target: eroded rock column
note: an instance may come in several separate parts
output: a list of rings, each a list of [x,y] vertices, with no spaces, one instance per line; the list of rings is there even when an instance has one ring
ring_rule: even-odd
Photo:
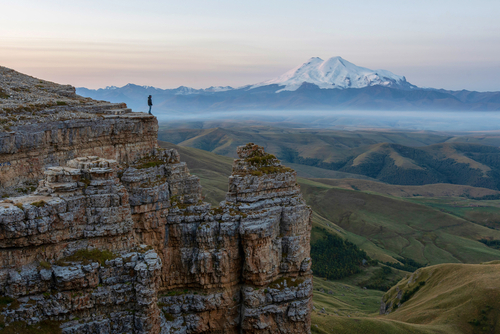
[[[233,165],[233,173],[229,180],[229,191],[226,198],[226,205],[232,205],[244,214],[239,229],[241,238],[244,258],[243,273],[241,328],[243,333],[310,333],[310,315],[312,299],[312,283],[310,251],[311,210],[305,203],[301,195],[295,172],[289,168],[283,167],[275,157],[264,152],[263,148],[252,144],[238,147],[238,154],[240,159],[236,159]]]
[[[0,309],[0,314],[8,324],[18,320],[36,324],[42,320],[56,321],[65,333],[309,333],[312,291],[310,248],[311,211],[302,198],[294,171],[281,165],[277,159],[255,144],[238,147],[239,159],[235,160],[226,198],[216,209],[203,201],[199,179],[191,174],[175,150],[155,150],[128,165],[120,165],[115,161],[90,156],[71,160],[65,166],[48,168],[34,195],[13,198],[0,203],[0,290],[3,297],[13,299],[7,309]]]

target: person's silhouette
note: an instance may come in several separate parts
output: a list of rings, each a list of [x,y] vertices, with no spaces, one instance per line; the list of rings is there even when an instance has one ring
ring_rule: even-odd
[[[152,97],[150,94],[148,98],[149,114],[153,114],[151,112],[152,105],[153,105],[152,101]]]

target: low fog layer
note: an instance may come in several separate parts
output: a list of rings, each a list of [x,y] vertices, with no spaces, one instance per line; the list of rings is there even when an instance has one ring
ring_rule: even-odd
[[[253,112],[242,111],[238,112],[220,112],[186,115],[156,114],[160,123],[170,123],[179,126],[183,123],[214,121],[247,121],[273,123],[277,126],[319,128],[346,129],[346,130],[382,128],[387,129],[443,131],[487,131],[500,130],[500,113],[496,112],[406,112],[389,111],[385,112],[375,111],[257,111]]]

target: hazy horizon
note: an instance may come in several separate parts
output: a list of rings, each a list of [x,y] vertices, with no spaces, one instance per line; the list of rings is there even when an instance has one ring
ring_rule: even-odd
[[[351,110],[347,111],[287,110],[268,110],[246,111],[210,112],[178,115],[162,113],[155,113],[161,127],[169,123],[174,127],[182,127],[181,124],[192,124],[188,128],[197,122],[213,122],[215,128],[218,122],[222,124],[231,122],[238,123],[245,121],[242,125],[253,125],[261,123],[279,127],[326,129],[349,130],[361,130],[365,129],[386,130],[398,130],[450,132],[483,132],[500,131],[500,114],[495,112],[443,111],[373,111]]]
[[[486,0],[473,2],[467,1],[373,2],[368,0],[352,2],[318,0],[313,3],[302,1],[245,2],[189,0],[181,3],[169,1],[151,1],[146,4],[133,0],[99,2],[94,0],[80,3],[51,0],[44,1],[21,0],[3,4],[0,28],[1,65],[39,78],[80,87],[101,88],[108,86],[122,86],[128,83],[153,86],[160,88],[226,86],[240,86],[271,79],[315,56],[325,59],[338,55],[355,64],[372,69],[384,69],[406,77],[409,82],[418,86],[457,90],[500,91],[500,23],[496,16],[500,11],[500,2]]]

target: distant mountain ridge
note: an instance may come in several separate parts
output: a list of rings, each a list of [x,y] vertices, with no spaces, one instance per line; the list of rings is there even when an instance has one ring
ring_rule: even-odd
[[[84,88],[77,88],[77,93],[83,96],[114,102],[125,102],[133,109],[137,111],[146,109],[146,96],[153,95],[155,112],[176,113],[185,113],[219,111],[260,110],[409,110],[500,111],[500,92],[451,91],[440,89],[420,88],[408,82],[404,76],[397,75],[387,70],[373,70],[355,65],[339,57],[333,57],[325,61],[316,56],[301,65],[276,78],[258,83],[236,88],[228,86],[214,86],[204,89],[196,89],[183,86],[173,89],[165,89],[129,84],[119,88],[113,86],[95,90]]]

